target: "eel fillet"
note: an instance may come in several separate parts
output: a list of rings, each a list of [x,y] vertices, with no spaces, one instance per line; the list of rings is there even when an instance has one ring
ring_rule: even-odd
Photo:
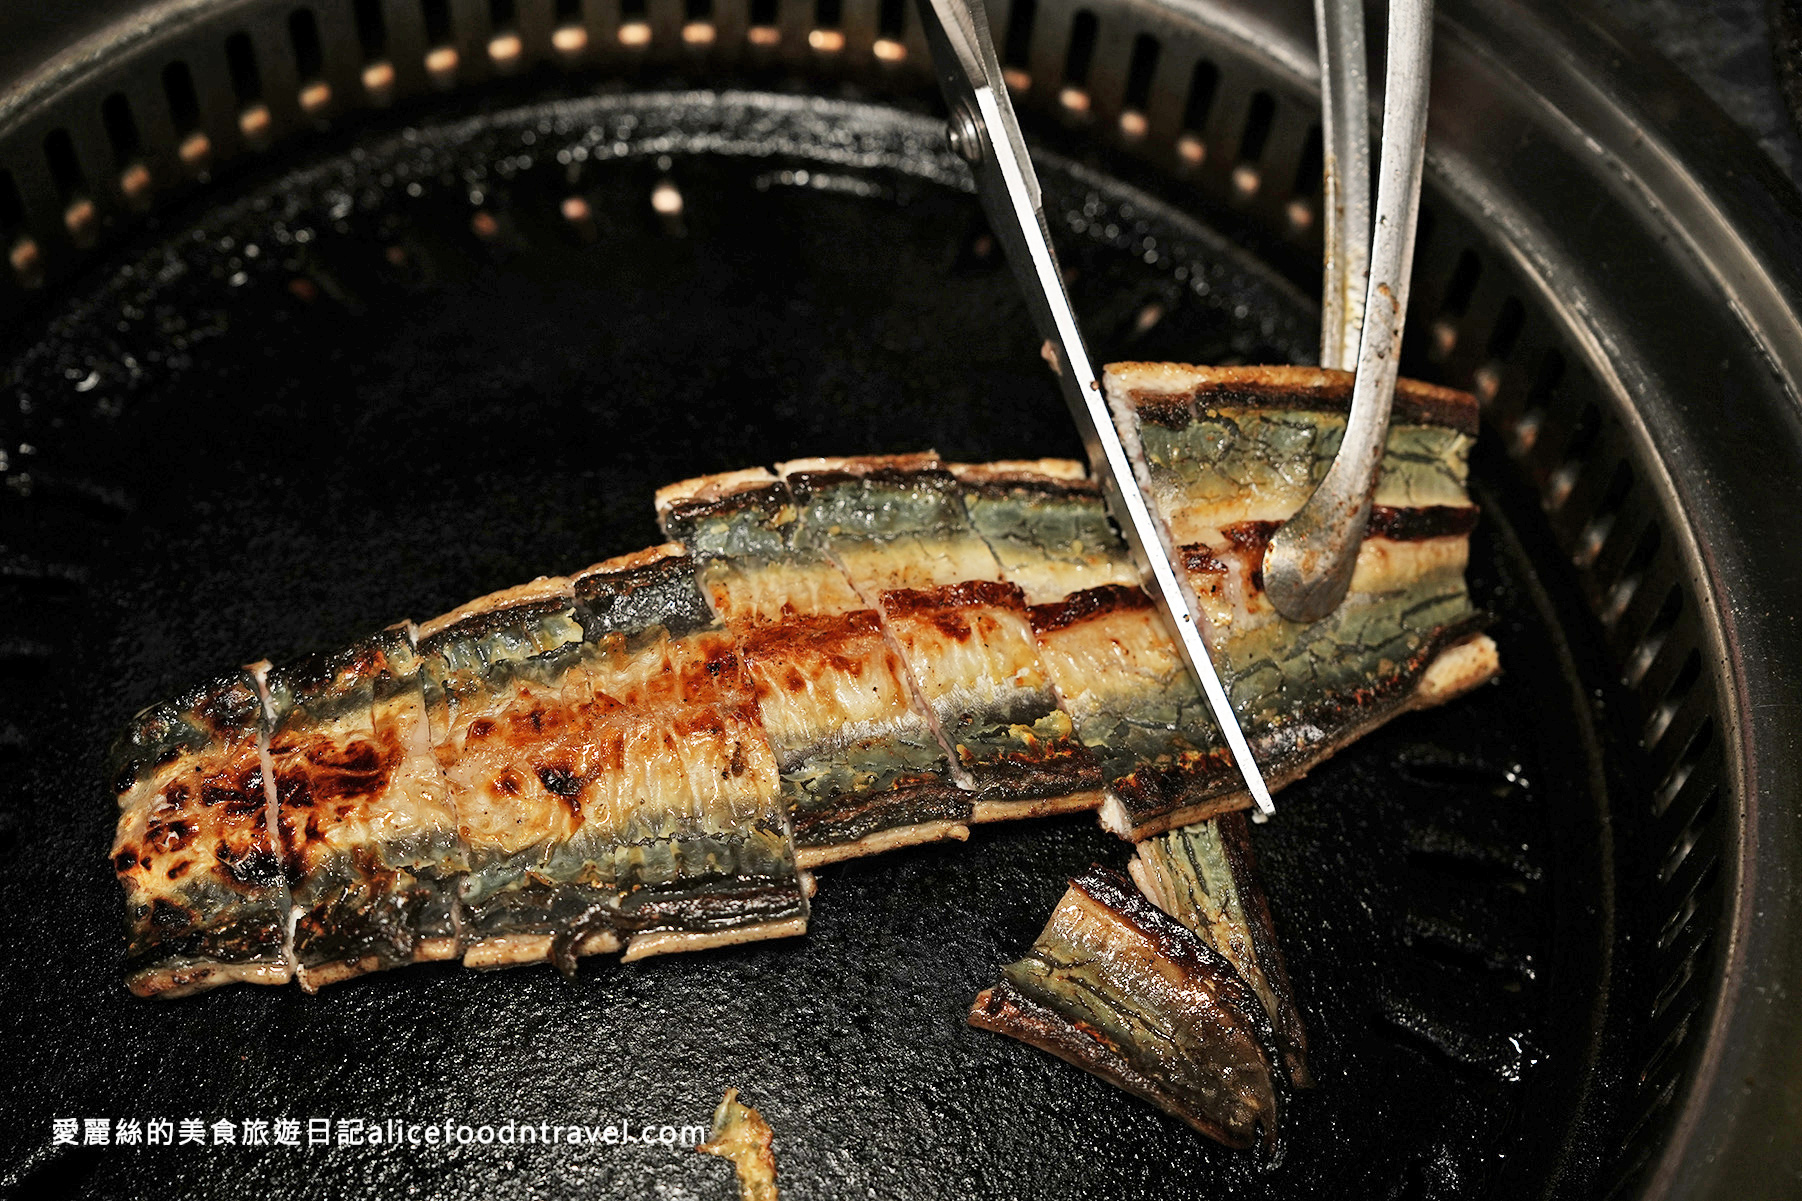
[[[548,961],[570,972],[578,955],[622,950],[627,958],[801,932],[816,866],[911,843],[967,838],[971,823],[1095,808],[1112,831],[1140,843],[1248,806],[1224,747],[1089,480],[1068,461],[954,464],[926,454],[796,461],[680,482],[657,493],[657,514],[672,543],[484,597],[426,623],[394,625],[341,651],[228,674],[134,718],[113,760],[120,816],[113,859],[127,896],[129,987],[171,997],[236,980],[320,985],[403,963],[455,958],[479,968]],[[1323,622],[1297,626],[1271,611],[1257,569],[1264,541],[1324,470],[1343,430],[1351,377],[1326,370],[1126,364],[1107,369],[1109,397],[1154,480],[1154,507],[1176,535],[1214,654],[1268,778],[1280,785],[1396,713],[1445,700],[1491,676],[1497,661],[1462,582],[1473,509],[1463,486],[1476,409],[1470,396],[1403,382],[1373,520],[1346,605]],[[1156,893],[1177,918],[1206,933],[1250,922],[1217,948],[1256,981],[1281,1037],[1287,1028],[1273,953],[1240,954],[1265,934],[1250,899],[1225,918],[1185,916],[1180,890]]]

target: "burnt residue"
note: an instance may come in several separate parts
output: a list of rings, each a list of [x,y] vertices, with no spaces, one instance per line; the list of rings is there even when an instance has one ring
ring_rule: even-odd
[[[1104,585],[1075,593],[1061,600],[1031,607],[1030,618],[1035,633],[1044,633],[1068,627],[1082,621],[1116,612],[1131,612],[1152,609],[1154,605],[1149,596],[1140,588],[1121,585]]]
[[[1408,508],[1373,505],[1366,529],[1366,536],[1399,541],[1420,541],[1445,537],[1467,536],[1476,526],[1481,511],[1476,505],[1462,506],[1425,506]]]

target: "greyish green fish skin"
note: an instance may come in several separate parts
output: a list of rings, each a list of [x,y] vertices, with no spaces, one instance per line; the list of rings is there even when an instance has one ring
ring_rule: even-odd
[[[1371,671],[1374,664],[1393,662],[1398,686],[1405,666],[1440,645],[1446,631],[1466,632],[1480,621],[1459,573],[1458,578],[1424,582],[1403,592],[1381,594],[1365,605],[1352,605],[1322,622],[1310,624],[1281,619],[1242,638],[1227,641],[1223,674],[1229,678],[1228,694],[1241,721],[1266,730],[1324,719],[1350,692],[1381,686],[1384,675]]]
[[[1260,1004],[1229,963],[1196,934],[1160,911],[1115,872],[1096,866],[1074,881],[1025,957],[1003,969],[1001,982],[978,997],[968,1018],[973,1025],[1021,1039],[1126,1088],[1230,1147],[1275,1146],[1279,1104],[1268,1023]]]
[[[1148,897],[1228,960],[1257,997],[1269,1021],[1291,1085],[1300,1089],[1314,1085],[1307,1063],[1307,1038],[1276,936],[1269,908],[1256,876],[1247,821],[1244,813],[1233,813],[1166,832],[1137,844],[1138,861],[1132,869],[1136,881],[1143,870],[1155,887],[1142,889]]]
[[[1225,409],[1204,412],[1194,421],[1177,428],[1143,421],[1139,434],[1154,477],[1168,479],[1188,500],[1222,503],[1257,494],[1307,496],[1325,475],[1341,443],[1346,422],[1341,414],[1299,410],[1269,412]],[[1383,457],[1381,504],[1420,506],[1464,504],[1468,472],[1468,456],[1475,439],[1449,427],[1396,423],[1390,430]]]
[[[1220,744],[1205,700],[1178,660],[1164,677],[1148,680],[1134,677],[1134,690],[1120,689],[1103,695],[1066,689],[1062,699],[1074,722],[1079,739],[1099,761],[1106,782],[1113,785],[1154,761],[1172,762],[1186,753],[1206,753]],[[1117,577],[1131,577],[1127,550],[1108,518],[1102,500],[1088,485],[1072,486],[966,487],[965,502],[973,524],[1011,577],[1020,578],[1043,562],[1086,565],[1098,557],[1118,566]]]
[[[1027,616],[1016,592],[1008,598],[959,594],[952,585],[993,583],[1000,577],[1000,565],[966,513],[962,487],[952,474],[936,466],[856,472],[830,470],[795,474],[790,481],[799,509],[797,541],[819,546],[846,572],[856,590],[875,603],[886,631],[899,650],[902,624],[915,605],[954,625],[960,605],[1015,604],[1023,627]],[[932,710],[946,758],[966,770],[980,799],[1025,800],[1092,789],[1100,783],[1094,764],[1071,734],[1048,679],[1036,686],[1013,679],[987,679],[992,698],[930,694],[927,672],[914,669],[902,654],[914,690]],[[880,592],[874,581],[854,577],[853,556],[922,564],[970,564],[933,581],[941,590]],[[1045,676],[1033,653],[1033,667]]]
[[[791,743],[772,738],[797,846],[822,847],[851,842],[892,828],[934,821],[967,822],[971,812],[971,797],[953,784],[951,766],[923,713],[899,714],[884,728],[861,735],[825,730],[812,739]],[[819,571],[839,575],[826,550],[828,522],[802,520],[806,501],[795,497],[782,482],[770,484],[706,506],[678,506],[663,515],[664,532],[684,544],[697,561],[697,577],[704,594],[711,595],[733,575],[748,580],[757,573]],[[740,629],[741,643],[748,651],[779,639],[782,625],[804,628],[811,613],[755,630]],[[927,492],[895,522],[916,526],[945,504]],[[851,506],[840,504],[835,515],[878,532],[890,518],[879,512],[860,517]],[[871,611],[871,629],[879,631],[878,617]]]
[[[880,470],[864,474],[828,470],[799,473],[791,487],[801,511],[797,532],[797,544],[822,547],[838,537],[880,539],[937,534],[960,536],[967,527],[960,501],[960,490],[955,479],[946,472],[931,470]]]
[[[1081,563],[1098,548],[1125,550],[1098,496],[1067,490],[1051,492],[1019,487],[1008,489],[966,489],[965,503],[973,528],[979,533],[1010,578],[1040,561],[1073,565]]]
[[[734,821],[708,811],[678,817],[665,809],[640,805],[615,844],[610,884],[626,898],[620,905],[629,927],[705,932],[754,920],[760,922],[807,916],[786,813],[775,797],[756,797],[734,789]],[[713,616],[695,579],[692,560],[672,558],[631,571],[583,576],[575,582],[578,610],[584,633],[584,656],[593,657],[598,646],[618,640],[620,654],[632,655],[648,649],[658,637],[703,649],[724,637],[724,627]],[[722,689],[748,690],[735,654],[731,665],[718,664],[715,679],[732,674]],[[736,704],[744,698],[725,694],[715,701]]]

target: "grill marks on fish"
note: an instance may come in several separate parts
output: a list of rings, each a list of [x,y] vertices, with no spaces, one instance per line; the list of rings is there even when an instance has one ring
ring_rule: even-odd
[[[775,763],[730,635],[713,625],[680,548],[662,547],[602,563],[569,581],[544,581],[540,587],[565,597],[562,605],[529,613],[522,628],[478,618],[476,654],[489,665],[478,687],[447,672],[440,689],[446,732],[464,728],[461,746],[439,739],[472,863],[461,885],[467,964],[487,968],[548,959],[572,972],[576,955],[625,948],[628,957],[799,931],[806,917],[806,899],[779,793]],[[468,658],[466,646],[434,648],[445,666]],[[511,649],[536,652],[510,659]]]
[[[285,980],[292,962],[307,988],[396,963],[458,956],[477,968],[549,960],[570,971],[577,954],[624,948],[629,956],[797,932],[806,921],[807,867],[908,843],[967,836],[970,822],[1098,807],[1108,828],[1140,841],[1247,805],[1212,721],[1082,467],[1057,460],[960,465],[923,455],[792,462],[683,482],[658,492],[659,520],[679,542],[484,597],[443,615],[268,674],[263,714],[252,676],[238,673],[141,714],[125,738],[114,774],[122,800],[115,864],[129,897],[133,989],[175,995],[235,979]],[[1216,659],[1268,778],[1280,785],[1396,712],[1451,698],[1497,669],[1462,580],[1473,509],[1462,489],[1474,401],[1407,384],[1379,501],[1346,605],[1313,626],[1285,622],[1263,596],[1259,563],[1271,529],[1300,502],[1342,424],[1349,379],[1328,371],[1110,367],[1110,398],[1151,465],[1159,514],[1191,535],[1181,554]]]
[[[973,792],[970,817],[989,820],[1057,798],[1091,794],[1100,784],[1100,774],[1055,697],[1039,659],[1021,588],[1002,579],[1000,566],[964,510],[961,484],[933,454],[808,460],[777,465],[797,501],[799,539],[822,547],[860,596],[872,605],[960,786]]]
[[[484,967],[547,959],[565,913],[586,914],[615,900],[603,884],[593,888],[546,870],[552,849],[568,846],[585,823],[581,808],[545,788],[539,769],[554,768],[584,776],[593,771],[604,744],[590,737],[589,692],[579,666],[582,638],[570,580],[537,580],[528,594],[503,595],[489,606],[477,601],[446,620],[428,624],[418,647],[433,753],[447,783],[467,864],[458,886],[464,963]]]
[[[807,881],[798,867],[775,754],[766,737],[753,687],[732,635],[713,619],[695,582],[693,563],[674,545],[607,562],[576,578],[586,637],[584,663],[595,698],[606,698],[609,727],[620,732],[621,757],[594,781],[607,813],[606,839],[613,852],[613,887],[620,892],[621,927],[627,958],[801,932],[807,917]],[[672,759],[679,769],[674,777],[646,786],[646,779]],[[665,753],[647,755],[661,739]]]

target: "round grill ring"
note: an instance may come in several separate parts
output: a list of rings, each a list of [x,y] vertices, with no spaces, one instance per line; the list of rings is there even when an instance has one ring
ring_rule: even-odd
[[[1795,198],[1757,178],[1725,179],[1735,148],[1655,65],[1601,69],[1579,57],[1605,35],[1577,16],[1451,8],[1442,24],[1429,197],[1406,370],[1474,389],[1486,403],[1487,431],[1535,491],[1622,680],[1645,746],[1644,812],[1613,817],[1621,886],[1613,987],[1626,1001],[1606,1017],[1626,1081],[1601,1183],[1698,1196],[1704,1172],[1725,1192],[1736,1169],[1699,1165],[1795,1114],[1779,1082],[1799,1054],[1758,982],[1797,962],[1796,902],[1779,874],[1799,860],[1780,785],[1796,754],[1793,635],[1774,617],[1798,594],[1794,569],[1770,552],[1797,497],[1795,396],[1802,346],[1795,317]],[[575,82],[728,79],[883,96],[913,107],[927,88],[913,16],[898,4],[782,5],[413,4],[167,5],[118,21],[77,52],[42,57],[0,105],[0,232],[12,272],[2,304],[28,316],[158,214],[334,127],[353,127],[372,105],[425,113],[468,88],[499,94],[543,88],[549,68],[575,70]],[[1306,10],[1040,4],[993,12],[1032,135],[1204,214],[1304,286],[1315,249],[1318,159]],[[55,484],[19,451],[48,411],[21,412],[5,471],[15,494],[42,499]],[[61,584],[27,553],[2,586],[33,596]],[[44,647],[24,635],[0,646],[9,663],[30,662]]]

